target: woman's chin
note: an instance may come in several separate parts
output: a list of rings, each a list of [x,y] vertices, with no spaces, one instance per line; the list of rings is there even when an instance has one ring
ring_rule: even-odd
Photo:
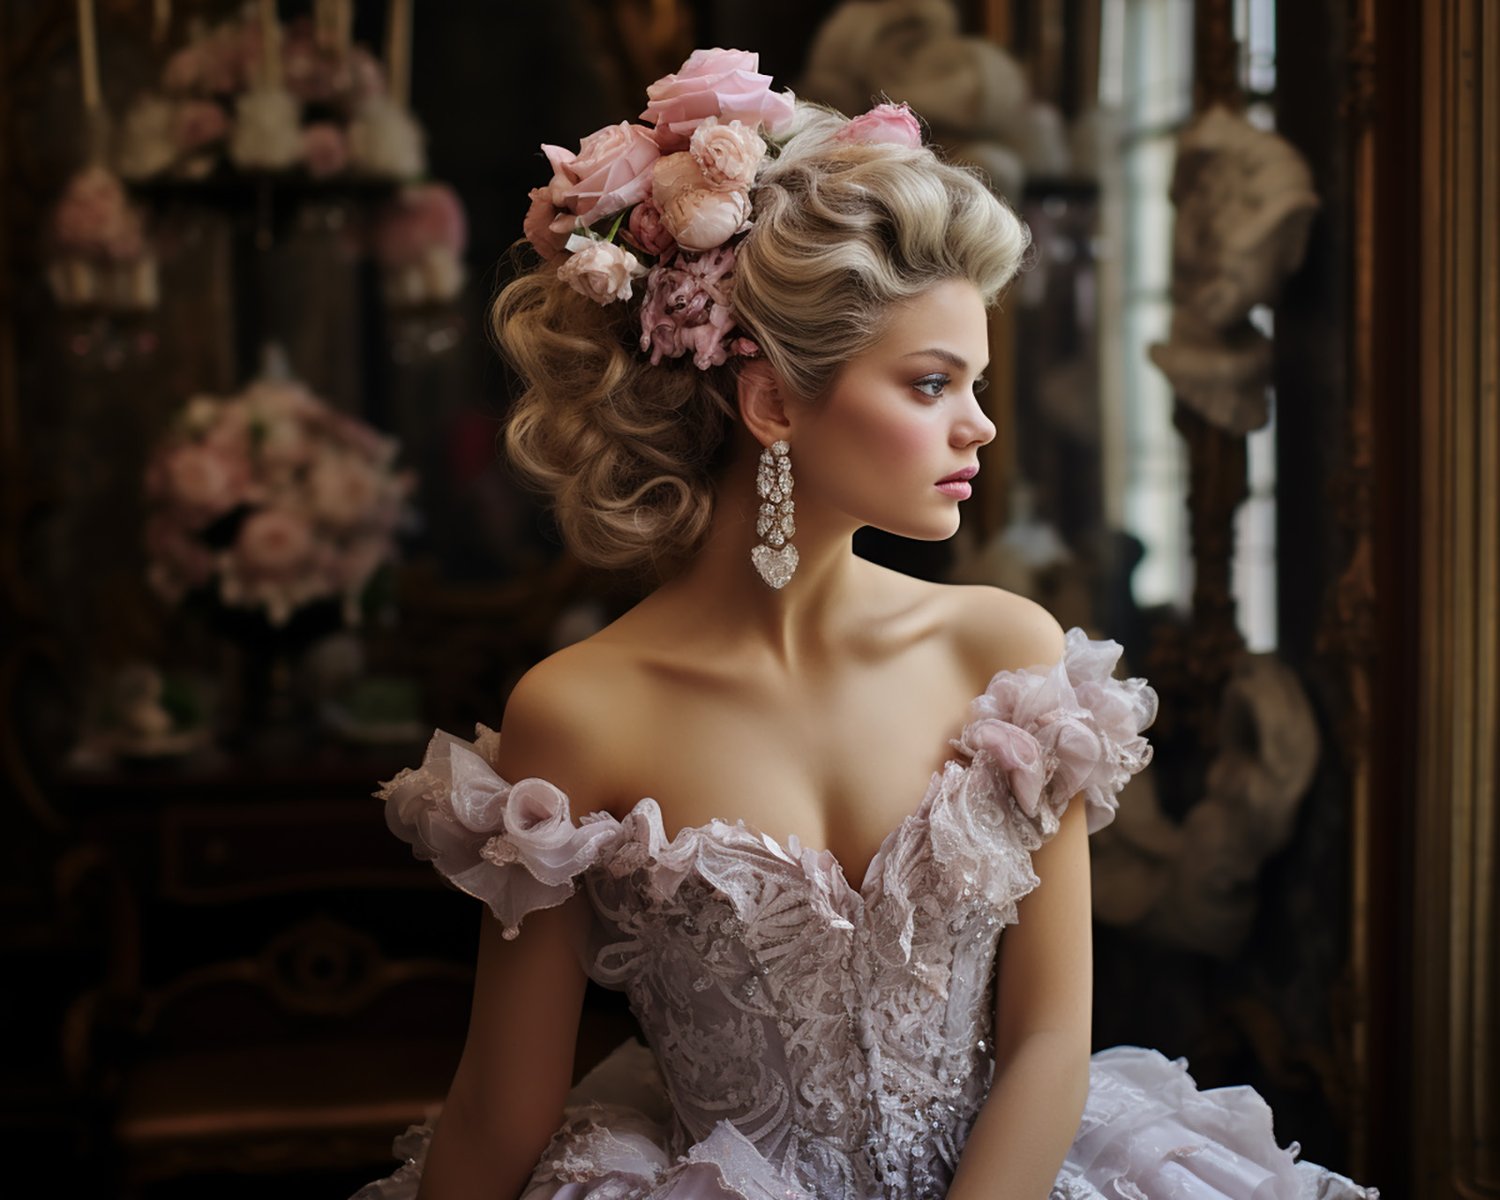
[[[930,516],[920,523],[907,520],[889,523],[874,521],[869,523],[887,533],[913,540],[934,542],[948,540],[955,536],[961,526],[962,518],[956,509],[946,515]]]

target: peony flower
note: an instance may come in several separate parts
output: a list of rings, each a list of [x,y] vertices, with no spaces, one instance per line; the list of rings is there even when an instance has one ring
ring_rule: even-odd
[[[643,200],[650,190],[652,169],[661,153],[649,129],[623,121],[616,125],[608,126],[584,138],[576,155],[562,147],[544,144],[542,148],[555,172],[549,187],[553,206],[573,213],[581,224],[589,225]]]
[[[633,294],[632,281],[646,273],[647,268],[634,256],[618,244],[594,240],[574,235],[567,240],[566,248],[573,252],[558,269],[558,276],[583,295],[601,305],[618,300],[629,300]]]
[[[896,104],[884,103],[851,120],[835,133],[835,140],[849,143],[870,144],[891,144],[919,148],[922,144],[922,132],[915,115],[906,103]]]
[[[309,175],[319,179],[338,174],[347,167],[349,159],[347,140],[341,128],[331,122],[319,121],[305,126],[302,131],[302,156]]]
[[[235,545],[235,556],[248,573],[270,577],[286,577],[296,573],[306,565],[314,549],[312,530],[306,519],[291,511],[279,508],[267,508],[247,516],[241,527]]]
[[[690,143],[691,154],[708,186],[720,190],[747,190],[753,182],[757,168],[765,153],[765,142],[755,130],[738,120],[721,123],[717,117],[709,117],[694,131]]]
[[[663,77],[647,87],[648,105],[640,117],[655,127],[655,137],[664,152],[686,149],[694,132],[708,117],[717,117],[724,121],[740,120],[753,130],[762,125],[773,134],[788,128],[795,110],[792,92],[771,93],[771,76],[759,74],[757,53],[716,48],[695,50],[677,72]]]
[[[643,201],[632,209],[627,228],[628,238],[644,252],[659,257],[670,251],[675,245],[672,235],[664,226],[660,209],[650,201]]]
[[[720,247],[730,238],[747,227],[751,207],[748,195],[742,191],[722,191],[703,188],[683,191],[673,197],[662,211],[662,223],[683,249],[700,252]]]
[[[641,315],[642,333],[639,348],[651,351],[653,365],[658,365],[663,357],[679,357],[691,351],[698,369],[720,365],[728,359],[727,335],[734,325],[730,300],[735,252],[725,245],[701,256],[677,253],[650,270]]]
[[[682,151],[662,156],[656,163],[653,172],[650,202],[661,211],[676,197],[686,191],[711,189],[696,159],[690,152]]]

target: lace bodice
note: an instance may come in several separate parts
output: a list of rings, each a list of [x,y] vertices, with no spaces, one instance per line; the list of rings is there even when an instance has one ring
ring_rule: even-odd
[[[594,917],[583,964],[596,983],[624,991],[648,1041],[671,1104],[667,1137],[672,1150],[689,1158],[708,1156],[745,1196],[943,1196],[992,1075],[992,973],[1000,931],[1017,918],[1017,902],[1038,884],[1030,855],[1056,832],[1062,812],[1076,798],[1087,805],[1090,833],[1113,820],[1119,789],[1151,759],[1143,731],[1156,716],[1156,695],[1144,680],[1111,678],[1121,647],[1072,629],[1060,663],[997,673],[970,706],[953,753],[909,815],[885,837],[856,892],[833,854],[775,840],[744,822],[717,819],[667,836],[656,800],[642,797],[621,817],[594,811],[573,820],[567,795],[544,779],[503,780],[493,768],[500,735],[480,725],[475,742],[436,734],[422,764],[382,786],[389,826],[453,883],[487,903],[512,937],[528,912],[561,903],[582,887]],[[621,1132],[580,1113],[557,1136],[535,1179],[564,1179],[590,1136],[619,1140]]]

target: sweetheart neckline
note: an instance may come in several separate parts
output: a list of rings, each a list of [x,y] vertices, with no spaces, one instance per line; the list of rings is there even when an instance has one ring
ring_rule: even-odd
[[[916,803],[881,840],[866,866],[858,888],[851,884],[844,863],[829,849],[810,851],[815,858],[826,859],[836,871],[846,888],[864,904],[869,903],[866,891],[874,876],[877,863],[881,861],[888,848],[920,815],[934,793],[934,782],[945,779],[951,767],[959,767],[961,777],[973,769],[977,761],[977,754],[964,763],[956,756],[949,757],[930,775],[925,789]],[[771,849],[802,869],[804,874],[811,878],[804,865],[804,855],[809,852],[797,834],[788,835],[787,841],[796,843],[802,854],[794,854],[788,844],[741,818],[731,820],[714,817],[698,824],[681,826],[665,843],[665,849],[675,849],[686,836],[705,836],[718,824],[739,829],[759,839]],[[983,689],[969,698],[963,711],[968,714],[976,700],[986,695],[996,679],[1003,675],[1051,672],[1059,664],[1026,666],[995,671]],[[635,800],[616,821],[622,823],[648,801],[657,806],[658,825],[660,821],[659,801],[648,795]],[[949,738],[950,746],[958,743],[969,723],[964,720],[957,738]],[[1067,647],[1057,663],[1066,662]]]
[[[843,861],[831,849],[807,850],[798,834],[790,834],[785,842],[742,818],[731,820],[715,817],[697,824],[680,826],[666,841],[665,849],[675,849],[685,837],[709,835],[717,825],[740,830],[758,839],[790,864],[802,867],[806,875],[804,855],[811,853],[814,858],[827,859],[851,893],[867,901],[866,890],[875,874],[874,869],[894,840],[919,817],[933,794],[934,783],[945,778],[951,767],[958,767],[962,776],[974,768],[977,756],[964,763],[956,757],[949,757],[941,767],[931,774],[922,796],[913,809],[901,817],[897,823],[881,840],[865,869],[860,885],[856,888],[850,883]],[[657,806],[658,824],[660,817],[659,802],[652,796],[643,796],[635,801],[616,822],[622,824],[647,802]],[[801,853],[794,853],[787,842],[794,842]]]

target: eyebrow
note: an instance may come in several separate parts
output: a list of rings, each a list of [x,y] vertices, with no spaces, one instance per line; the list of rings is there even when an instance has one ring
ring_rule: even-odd
[[[967,370],[968,364],[966,360],[957,354],[944,348],[934,347],[915,351],[903,356],[903,358],[926,356],[934,357],[961,371]]]

